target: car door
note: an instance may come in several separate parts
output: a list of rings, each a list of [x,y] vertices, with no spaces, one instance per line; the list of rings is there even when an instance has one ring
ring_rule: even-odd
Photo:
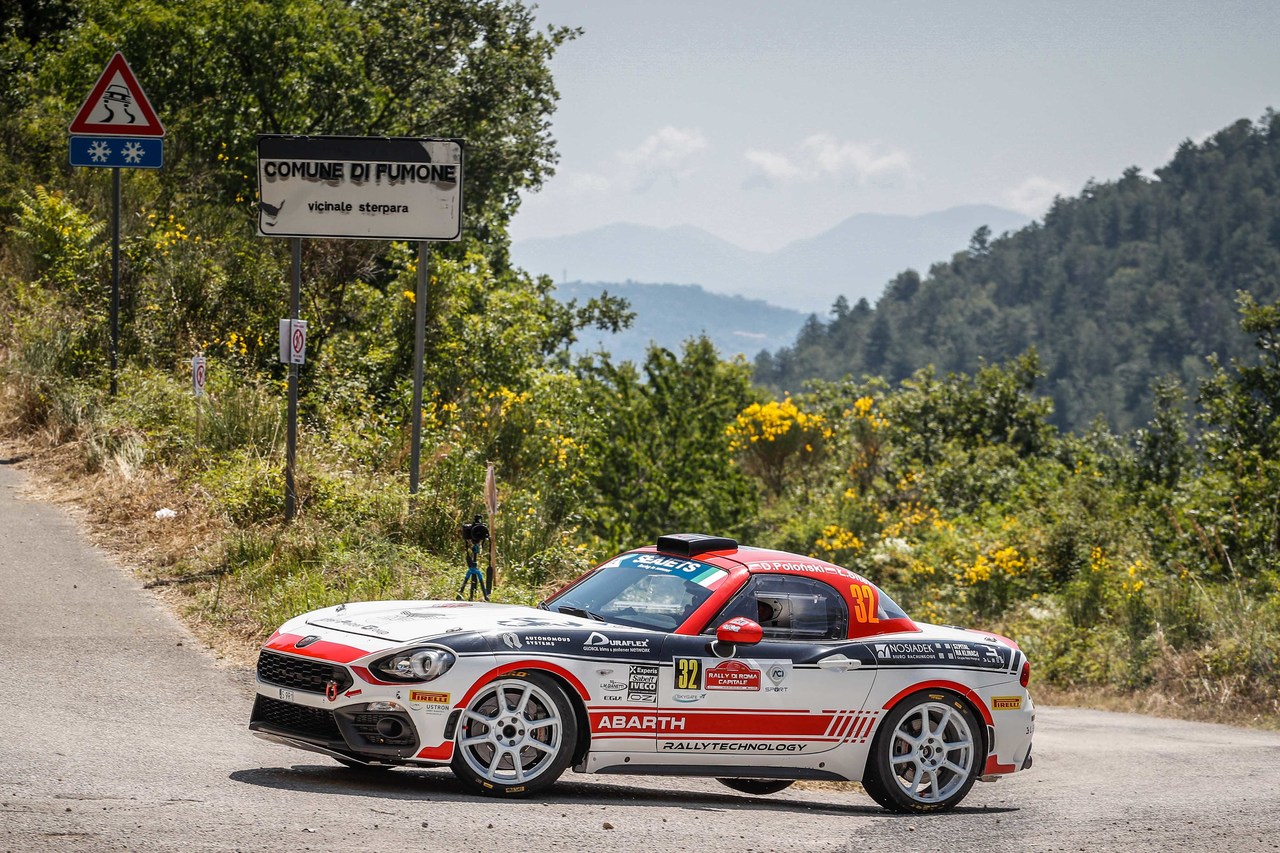
[[[670,721],[664,731],[656,733],[656,751],[690,755],[749,756],[807,755],[826,751],[869,734],[874,718],[862,708],[876,676],[872,651],[865,643],[848,640],[848,607],[839,592],[820,579],[774,574],[752,576],[711,621],[700,636],[671,635],[664,641],[659,692],[659,710]],[[765,637],[758,645],[738,645],[731,655],[713,645],[715,627],[739,615],[761,622]]]

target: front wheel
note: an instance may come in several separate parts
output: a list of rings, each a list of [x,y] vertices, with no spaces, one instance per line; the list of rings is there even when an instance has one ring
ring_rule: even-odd
[[[451,766],[456,776],[483,794],[494,796],[520,796],[542,790],[553,784],[570,764],[576,747],[577,725],[573,708],[563,689],[550,676],[535,672],[520,672],[501,677],[485,685],[466,706],[457,730],[455,754]]]
[[[793,784],[794,780],[780,779],[748,778],[717,778],[720,783],[734,790],[744,793],[756,795],[769,795],[785,789]]]
[[[864,790],[881,806],[896,812],[931,812],[950,810],[965,797],[976,780],[985,753],[977,720],[967,704],[957,695],[949,691],[924,691],[908,697],[893,708],[885,718],[873,742],[863,783]]]

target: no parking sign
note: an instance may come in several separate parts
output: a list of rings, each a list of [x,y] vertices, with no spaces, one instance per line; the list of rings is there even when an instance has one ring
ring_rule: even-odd
[[[307,321],[282,319],[279,322],[279,357],[281,362],[285,364],[305,364]]]

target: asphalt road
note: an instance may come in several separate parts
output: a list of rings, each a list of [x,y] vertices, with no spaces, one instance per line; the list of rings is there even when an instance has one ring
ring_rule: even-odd
[[[256,740],[245,729],[251,702],[250,674],[223,667],[126,571],[87,543],[62,510],[22,497],[23,473],[7,459],[0,464],[0,850],[31,850],[511,851],[754,851],[946,850],[951,851],[1053,850],[1231,851],[1280,850],[1280,734],[1065,708],[1040,709],[1033,769],[993,784],[978,783],[961,808],[949,814],[925,817],[889,815],[859,792],[793,789],[762,799],[734,793],[712,781],[567,775],[549,794],[531,801],[498,802],[466,796],[446,770],[396,770],[370,779],[321,757]]]

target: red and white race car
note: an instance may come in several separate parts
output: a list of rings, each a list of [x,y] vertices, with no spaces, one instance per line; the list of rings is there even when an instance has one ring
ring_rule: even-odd
[[[349,767],[446,766],[477,792],[500,796],[525,795],[547,788],[571,765],[577,772],[712,777],[739,791],[768,795],[800,779],[859,781],[877,803],[897,811],[934,812],[956,806],[977,779],[989,780],[1030,767],[1035,708],[1027,691],[1030,663],[1014,642],[991,633],[916,623],[874,585],[854,572],[813,558],[743,546],[725,538],[680,533],[607,561],[535,608],[459,601],[397,601],[342,604],[298,616],[273,634],[260,654],[250,730],[268,740],[329,755]]]

